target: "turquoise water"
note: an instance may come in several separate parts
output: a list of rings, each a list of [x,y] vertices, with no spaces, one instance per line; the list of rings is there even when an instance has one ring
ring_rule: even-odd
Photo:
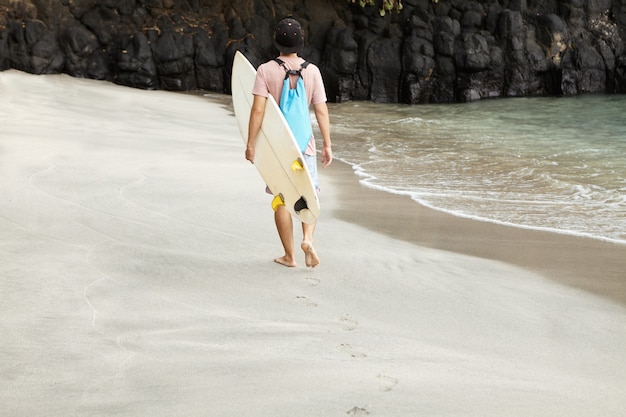
[[[626,243],[626,96],[606,96],[602,95],[567,98],[522,98],[491,100],[467,104],[410,106],[356,102],[330,106],[335,157],[351,164],[365,185],[389,192],[408,195],[421,204],[460,216],[529,228],[549,230]]]

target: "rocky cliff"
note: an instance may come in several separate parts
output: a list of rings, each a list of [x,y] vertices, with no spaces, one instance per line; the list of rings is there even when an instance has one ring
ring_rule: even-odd
[[[411,103],[446,103],[470,101],[494,97],[626,92],[626,0],[473,0],[403,0],[403,10],[382,15],[377,7],[361,7],[344,0],[0,0],[0,70],[13,68],[37,74],[67,73],[73,76],[109,80],[125,85],[147,89],[229,91],[231,62],[235,51],[240,48],[256,65],[276,54],[271,37],[273,27],[283,16],[292,15],[302,22],[306,32],[307,43],[302,55],[322,68],[330,100],[342,101],[351,99]]]

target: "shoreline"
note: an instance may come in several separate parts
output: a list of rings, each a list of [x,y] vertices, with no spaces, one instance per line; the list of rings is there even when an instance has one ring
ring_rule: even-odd
[[[333,216],[404,241],[418,245],[507,263],[538,273],[565,285],[597,295],[626,306],[626,279],[623,274],[626,269],[626,247],[620,244],[592,238],[524,228],[459,217],[424,206],[409,197],[378,190],[363,185],[348,163],[335,159],[330,172],[319,171],[323,183],[329,183],[337,189],[337,199],[342,202],[331,208]]]

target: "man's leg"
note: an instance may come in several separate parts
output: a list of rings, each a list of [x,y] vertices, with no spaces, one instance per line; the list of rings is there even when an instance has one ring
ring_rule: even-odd
[[[308,224],[302,223],[303,235],[303,239],[301,247],[305,254],[305,262],[307,267],[316,267],[320,262],[319,258],[316,253],[313,246],[313,236],[315,228],[315,224]]]
[[[305,254],[305,262],[307,267],[316,267],[320,262],[320,261],[313,247],[313,236],[316,224],[309,225],[309,224],[302,223],[303,235],[303,239],[301,247]],[[304,154],[304,159],[313,183],[317,193],[319,193],[318,178],[316,155],[308,155]]]
[[[274,259],[276,262],[289,267],[293,267],[297,266],[294,255],[294,249],[293,226],[291,215],[285,207],[281,205],[275,212],[275,222],[280,239],[284,249],[285,255],[282,257]]]

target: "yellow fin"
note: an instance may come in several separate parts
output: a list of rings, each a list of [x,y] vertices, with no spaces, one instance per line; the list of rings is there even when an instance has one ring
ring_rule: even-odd
[[[298,170],[303,170],[304,168],[302,160],[299,158],[293,162],[291,166],[291,169],[295,172],[300,171]]]
[[[281,195],[283,194],[277,194],[273,199],[271,205],[273,210],[276,211],[280,205],[285,205],[283,196]]]

